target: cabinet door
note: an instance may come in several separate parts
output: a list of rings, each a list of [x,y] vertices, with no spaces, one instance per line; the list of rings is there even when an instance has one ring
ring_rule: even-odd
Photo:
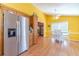
[[[33,41],[33,33],[30,33],[29,43],[29,47],[30,47],[34,44]]]
[[[38,21],[37,16],[34,15],[34,43],[37,43],[38,39],[38,29],[37,31],[38,25]]]

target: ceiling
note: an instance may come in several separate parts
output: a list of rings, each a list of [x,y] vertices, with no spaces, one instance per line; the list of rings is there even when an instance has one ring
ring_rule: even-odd
[[[52,14],[65,15],[79,15],[79,3],[34,3],[33,5],[35,6],[44,12],[48,14],[54,15]]]

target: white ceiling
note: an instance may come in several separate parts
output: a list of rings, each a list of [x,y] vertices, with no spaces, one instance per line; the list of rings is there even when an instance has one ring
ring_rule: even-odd
[[[44,12],[48,14],[52,14],[53,16],[53,14],[66,15],[79,15],[79,3],[34,3],[34,7],[35,6]]]

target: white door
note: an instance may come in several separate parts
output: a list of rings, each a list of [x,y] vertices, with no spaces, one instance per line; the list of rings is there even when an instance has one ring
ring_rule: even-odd
[[[4,55],[11,56],[12,55],[13,56],[18,55],[18,43],[16,35],[16,30],[17,24],[16,26],[17,16],[15,14],[5,11],[4,14]]]

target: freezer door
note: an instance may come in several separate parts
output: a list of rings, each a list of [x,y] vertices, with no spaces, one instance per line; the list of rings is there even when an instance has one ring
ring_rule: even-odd
[[[9,56],[13,56],[18,55],[18,43],[16,35],[16,26],[17,16],[14,14],[7,11],[4,11],[4,55]]]
[[[27,50],[28,50],[29,46],[29,19],[25,17],[21,16],[19,16],[19,21],[17,29],[18,27],[18,33],[19,31],[18,35],[20,36],[18,36],[19,44],[19,54]]]

